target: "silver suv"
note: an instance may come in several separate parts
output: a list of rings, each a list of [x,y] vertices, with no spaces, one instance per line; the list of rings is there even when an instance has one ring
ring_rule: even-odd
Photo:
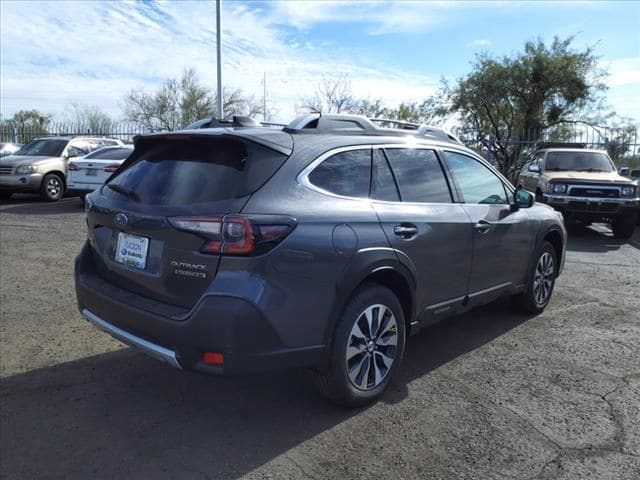
[[[516,188],[481,157],[437,129],[400,130],[377,128],[364,117],[316,115],[297,119],[284,129],[243,127],[205,128],[136,137],[134,152],[104,184],[86,197],[88,237],[75,265],[77,303],[84,317],[102,330],[173,367],[223,375],[287,367],[308,367],[314,371],[320,391],[334,401],[355,406],[377,399],[391,382],[402,360],[406,337],[426,326],[504,296],[515,296],[518,307],[532,315],[546,308],[564,261],[566,234],[561,215],[548,206],[535,203],[534,195]]]
[[[46,137],[36,139],[23,146],[16,152],[11,155],[0,158],[0,198],[4,199],[8,198],[14,193],[39,193],[47,201],[58,201],[65,192],[69,158],[81,156],[104,146],[123,146],[122,142],[116,139],[86,136],[62,136],[60,137]]]

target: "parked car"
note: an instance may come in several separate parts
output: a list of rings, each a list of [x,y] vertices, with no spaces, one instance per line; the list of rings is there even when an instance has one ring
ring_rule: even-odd
[[[604,222],[610,224],[615,237],[623,239],[629,238],[635,229],[640,201],[637,184],[630,179],[620,175],[606,151],[574,148],[546,148],[538,151],[522,169],[517,182],[531,192],[535,193],[537,201],[547,203],[563,213],[566,217],[588,222]]]
[[[114,146],[104,147],[94,151],[76,160],[70,161],[68,165],[67,192],[71,194],[79,194],[82,199],[89,193],[93,191],[112,175],[133,150],[133,146],[129,145],[123,146]]]
[[[137,137],[134,152],[105,184],[86,197],[88,239],[75,262],[77,302],[82,315],[97,327],[173,367],[221,375],[289,367],[312,368],[320,391],[335,402],[357,406],[377,399],[392,381],[403,356],[406,336],[440,320],[504,296],[513,296],[522,310],[534,315],[546,307],[564,263],[566,233],[561,215],[546,205],[536,204],[533,194],[516,188],[477,154],[439,132],[420,134],[377,127],[361,116],[312,115],[299,118],[283,129],[235,127],[198,129]]]
[[[109,138],[82,136],[60,136],[58,137],[45,137],[36,139],[23,146],[12,155],[0,158],[0,198],[8,198],[14,193],[39,193],[46,201],[58,201],[65,193],[68,159],[80,156],[107,145],[123,145],[121,141]]]
[[[2,157],[10,155],[16,152],[22,146],[20,145],[15,143],[9,142],[3,142],[5,143],[0,143],[0,157]]]

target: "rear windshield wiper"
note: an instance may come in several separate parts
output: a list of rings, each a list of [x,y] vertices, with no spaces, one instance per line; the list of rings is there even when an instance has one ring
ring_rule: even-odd
[[[130,190],[124,188],[116,184],[107,184],[106,186],[110,189],[127,197],[137,202],[140,202],[140,198],[138,194]]]

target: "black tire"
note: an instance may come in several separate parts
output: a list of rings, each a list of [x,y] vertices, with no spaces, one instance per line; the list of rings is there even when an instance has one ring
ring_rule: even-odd
[[[611,226],[615,238],[627,240],[633,235],[638,220],[637,216],[637,212],[628,212],[613,219]]]
[[[59,200],[64,195],[65,187],[64,181],[59,175],[54,173],[46,174],[43,179],[40,191],[41,196],[46,200],[51,202]]]
[[[525,291],[514,297],[514,302],[518,309],[528,314],[537,314],[543,311],[546,307],[551,299],[558,270],[558,266],[556,253],[552,245],[545,240],[539,247],[533,257],[527,273],[527,281]],[[544,262],[544,258],[549,258],[551,261],[551,272]]]
[[[85,201],[87,195],[86,193],[82,193],[78,195],[80,200],[84,205]]]
[[[9,199],[12,195],[12,193],[8,192],[0,192],[0,199],[4,200]]]
[[[348,302],[337,324],[333,337],[327,371],[315,372],[315,383],[320,393],[333,402],[344,406],[355,407],[372,403],[380,397],[391,382],[401,362],[404,351],[406,331],[403,310],[399,301],[392,291],[377,284],[369,283],[359,289]],[[369,326],[365,312],[370,309],[371,317],[375,317],[373,337],[368,330]],[[348,372],[349,365],[355,377],[354,381]],[[393,361],[387,365],[385,360],[391,357]],[[357,322],[359,330],[354,334]],[[382,319],[377,323],[381,313]],[[351,351],[352,357],[347,358]],[[355,385],[360,381],[360,386]],[[376,340],[375,334],[379,335]]]

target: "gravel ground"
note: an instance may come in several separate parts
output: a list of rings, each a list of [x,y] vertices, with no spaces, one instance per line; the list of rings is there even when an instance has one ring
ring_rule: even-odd
[[[19,196],[0,205],[0,443],[0,477],[10,479],[52,478],[299,479],[558,479],[640,479],[640,228],[629,243],[616,242],[605,227],[571,228],[565,273],[560,277],[552,302],[542,315],[530,318],[512,314],[503,301],[429,328],[409,340],[402,374],[380,402],[366,409],[348,410],[334,407],[317,396],[305,371],[295,371],[231,378],[214,378],[176,371],[127,348],[84,322],[76,309],[72,274],[73,260],[86,236],[82,208],[76,197],[45,205],[35,197]]]

